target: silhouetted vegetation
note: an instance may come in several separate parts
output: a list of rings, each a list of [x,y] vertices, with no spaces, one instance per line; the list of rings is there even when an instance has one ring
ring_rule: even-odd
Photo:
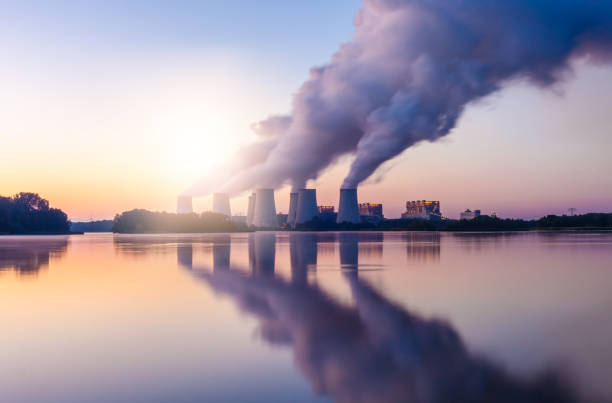
[[[132,210],[116,216],[113,223],[112,231],[118,233],[197,233],[220,232],[236,232],[238,227],[225,215],[207,212],[199,215],[194,213],[190,214],[177,214],[161,212],[152,212],[145,210]]]
[[[34,193],[27,193],[23,192],[11,197],[0,197],[0,233],[7,234],[65,234],[70,232],[70,223],[66,215],[62,210],[49,207],[49,202],[38,195]]]
[[[589,214],[570,216],[562,215],[564,216],[549,215],[545,217],[541,218],[537,221],[537,227],[544,229],[551,229],[555,228],[559,229],[570,228],[581,228],[585,229],[594,228],[612,228],[612,213],[589,213]]]
[[[113,220],[100,220],[102,221],[78,222],[73,222],[71,225],[71,232],[111,232],[113,225]]]
[[[537,220],[507,219],[483,215],[470,220],[443,220],[431,221],[420,219],[385,219],[376,225],[371,223],[352,224],[348,223],[338,224],[332,221],[322,220],[316,217],[310,222],[302,224],[296,226],[295,230],[300,231],[429,231],[513,231],[569,229],[595,229],[612,228],[612,214],[590,213],[585,215],[575,216],[558,216],[550,215]]]
[[[444,229],[448,231],[507,231],[528,230],[535,227],[535,222],[518,219],[502,219],[485,215],[481,215],[471,220],[461,220],[449,222]]]

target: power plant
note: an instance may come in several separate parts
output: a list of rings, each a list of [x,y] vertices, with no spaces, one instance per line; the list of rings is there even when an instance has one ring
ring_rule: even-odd
[[[259,228],[274,228],[278,227],[278,223],[275,204],[274,193],[274,189],[257,189],[255,196],[255,203],[252,225]]]
[[[280,227],[288,229],[294,228],[298,225],[308,223],[317,217],[324,222],[335,222],[339,224],[346,223],[359,224],[365,222],[370,218],[376,217],[382,219],[382,204],[358,203],[356,188],[346,188],[340,189],[339,206],[337,214],[333,205],[317,206],[317,190],[305,188],[290,192],[288,214],[277,214],[274,190],[261,188],[250,194],[248,198],[248,209],[242,225],[250,228],[265,229],[275,229]],[[213,193],[212,212],[225,215],[231,217],[230,195],[226,193]],[[193,212],[191,196],[178,196],[177,211],[180,214],[188,214]]]
[[[298,205],[299,194],[295,192],[291,192],[290,195],[289,213],[288,214],[287,224],[291,227],[294,227],[296,222],[296,218]]]
[[[179,196],[177,200],[177,214],[189,214],[193,213],[192,197],[188,196]]]
[[[225,193],[213,193],[213,205],[212,212],[225,215],[231,218],[231,212],[229,194]]]
[[[340,189],[340,195],[339,208],[337,218],[337,223],[352,223],[357,224],[361,223],[361,221],[358,204],[357,197],[357,189]]]
[[[296,214],[295,224],[302,224],[311,221],[314,217],[318,216],[318,210],[316,198],[316,189],[300,189],[298,193],[297,213]]]

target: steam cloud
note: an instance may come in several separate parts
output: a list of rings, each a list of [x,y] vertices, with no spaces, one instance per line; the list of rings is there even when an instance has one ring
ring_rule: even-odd
[[[600,62],[608,62],[612,55],[612,2],[601,0],[365,0],[356,16],[354,38],[340,48],[328,64],[311,70],[310,79],[304,83],[293,99],[291,116],[274,116],[257,124],[255,128],[269,147],[256,160],[232,170],[224,182],[224,190],[234,194],[256,187],[279,187],[285,184],[303,188],[307,180],[316,178],[342,155],[353,154],[355,158],[342,187],[353,188],[373,174],[381,164],[421,141],[434,141],[446,135],[453,129],[466,106],[500,89],[513,79],[525,79],[543,88],[559,82],[567,75],[572,61],[579,58]],[[194,194],[211,191],[196,185],[190,192]]]
[[[271,344],[286,345],[292,348],[296,365],[308,380],[317,394],[326,395],[336,402],[542,402],[566,403],[579,401],[571,387],[557,372],[547,372],[529,380],[519,380],[485,359],[473,356],[467,351],[459,334],[447,323],[433,319],[425,319],[389,302],[366,283],[359,281],[356,276],[347,276],[355,303],[355,308],[343,306],[322,292],[319,288],[301,284],[290,284],[278,279],[267,277],[248,277],[228,271],[213,274],[203,273],[197,274],[217,291],[232,296],[244,311],[256,317],[260,323],[260,333],[263,339]]]

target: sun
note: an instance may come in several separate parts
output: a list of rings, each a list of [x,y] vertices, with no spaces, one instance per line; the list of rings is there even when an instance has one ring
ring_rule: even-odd
[[[202,176],[212,172],[217,167],[229,163],[233,153],[234,149],[231,139],[224,129],[216,127],[208,127],[201,125],[191,125],[181,130],[177,130],[172,137],[172,148],[169,153],[170,161],[173,171],[179,176],[193,178]]]

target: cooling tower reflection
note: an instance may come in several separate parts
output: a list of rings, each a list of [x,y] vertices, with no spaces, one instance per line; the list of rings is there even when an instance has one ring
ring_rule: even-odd
[[[338,233],[338,238],[340,258],[340,264],[342,269],[356,270],[358,266],[359,246],[359,233]]]
[[[213,237],[213,268],[215,271],[228,270],[230,269],[230,260],[231,242],[231,238],[229,234],[223,234]]]
[[[48,237],[46,238],[9,238],[3,239],[0,243],[0,272],[5,271],[13,271],[22,276],[36,276],[41,269],[48,267],[51,259],[57,259],[61,258],[65,255],[68,244],[68,237]]]
[[[248,244],[249,252],[249,265],[254,276],[270,276],[274,275],[276,250],[276,234],[272,232],[259,232],[249,234]]]
[[[308,268],[314,268],[317,263],[318,246],[316,233],[290,233],[289,238],[290,247],[291,275],[292,281],[297,284],[307,284]]]
[[[368,242],[355,233],[337,233],[340,250],[340,263],[347,271],[344,277],[349,286],[354,304],[350,306],[343,305],[317,287],[305,281],[308,267],[317,263],[317,234],[290,234],[292,282],[274,276],[275,246],[276,238],[274,234],[258,233],[249,237],[249,258],[252,275],[246,275],[238,270],[222,271],[195,270],[193,275],[204,281],[216,292],[230,296],[242,310],[257,319],[262,339],[270,344],[287,346],[292,349],[296,366],[317,393],[339,402],[573,402],[578,400],[571,388],[555,373],[549,372],[530,379],[518,379],[491,362],[468,351],[458,333],[450,324],[440,320],[424,318],[389,301],[367,283],[357,277],[360,241]],[[224,255],[225,249],[213,248],[213,254]],[[178,261],[189,262],[184,255]]]

